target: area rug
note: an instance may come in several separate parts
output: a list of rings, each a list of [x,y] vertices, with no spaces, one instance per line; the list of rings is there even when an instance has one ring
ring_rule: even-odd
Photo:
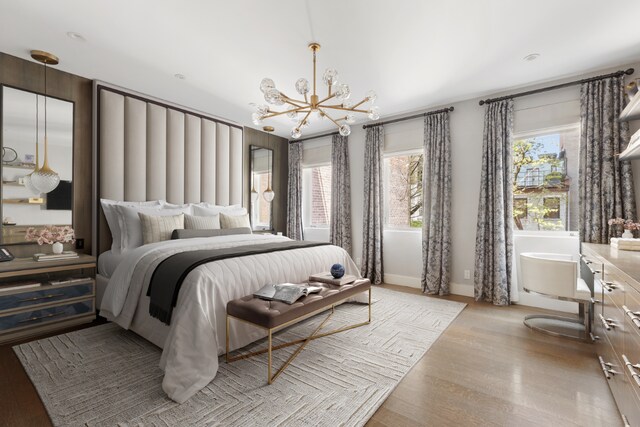
[[[283,374],[270,386],[266,384],[266,354],[228,364],[221,358],[219,372],[211,383],[181,406],[168,399],[161,388],[163,373],[158,367],[161,350],[140,337],[113,324],[106,324],[17,346],[14,350],[41,397],[54,425],[188,426],[362,426],[369,419],[402,379],[464,308],[465,304],[375,287],[373,295],[377,302],[372,306],[373,318],[372,324],[310,342]],[[325,327],[329,329],[366,320],[366,305],[344,304],[336,308],[335,314]],[[280,333],[274,343],[305,337],[326,317],[321,314]],[[274,367],[278,368],[295,348],[291,347],[274,352]],[[254,349],[264,345],[256,342]]]

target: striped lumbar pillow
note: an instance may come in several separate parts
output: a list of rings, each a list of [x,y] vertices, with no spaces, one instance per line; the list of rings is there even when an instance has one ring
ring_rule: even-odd
[[[249,217],[249,214],[239,215],[228,215],[220,212],[220,224],[222,229],[239,228],[245,228],[243,227],[251,228]]]
[[[196,229],[200,230],[205,229],[220,229],[220,218],[218,214],[210,216],[200,216],[190,215],[186,214],[184,218],[184,229]]]
[[[184,214],[181,214],[173,216],[157,216],[138,213],[142,226],[143,244],[147,244],[171,239],[172,232],[176,229],[184,229]]]

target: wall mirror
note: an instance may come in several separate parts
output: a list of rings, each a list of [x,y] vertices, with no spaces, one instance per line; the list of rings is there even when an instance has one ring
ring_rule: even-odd
[[[251,210],[251,221],[253,230],[258,231],[269,231],[273,229],[272,222],[272,202],[274,194],[272,189],[273,169],[273,150],[262,147],[251,145]]]
[[[2,104],[1,138],[2,156],[1,170],[2,174],[1,197],[2,245],[25,243],[25,235],[27,228],[49,225],[72,225],[73,133],[74,103],[70,102],[34,93],[6,86],[1,86]],[[43,168],[47,162],[48,169]]]

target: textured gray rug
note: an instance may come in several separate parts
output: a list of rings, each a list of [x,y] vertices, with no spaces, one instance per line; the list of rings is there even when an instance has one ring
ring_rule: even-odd
[[[17,346],[14,350],[37,389],[54,424],[59,425],[232,426],[359,426],[365,424],[399,382],[461,311],[465,304],[375,288],[372,324],[311,342],[272,386],[266,385],[266,355],[227,364],[222,361],[216,378],[204,389],[181,406],[168,399],[161,390],[162,372],[158,367],[161,350],[134,334],[111,323]],[[366,319],[366,305],[344,304],[336,309],[336,313],[325,327],[330,329]],[[325,316],[321,314],[279,334],[277,340],[286,341],[308,335]],[[295,347],[274,352],[274,366],[279,367]]]

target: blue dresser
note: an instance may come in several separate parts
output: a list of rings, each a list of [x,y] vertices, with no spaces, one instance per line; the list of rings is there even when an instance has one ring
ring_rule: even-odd
[[[37,262],[30,259],[18,259],[0,264],[0,343],[12,341],[53,331],[70,326],[93,321],[96,317],[95,296],[95,258],[87,255],[81,255],[78,259],[46,262]]]

